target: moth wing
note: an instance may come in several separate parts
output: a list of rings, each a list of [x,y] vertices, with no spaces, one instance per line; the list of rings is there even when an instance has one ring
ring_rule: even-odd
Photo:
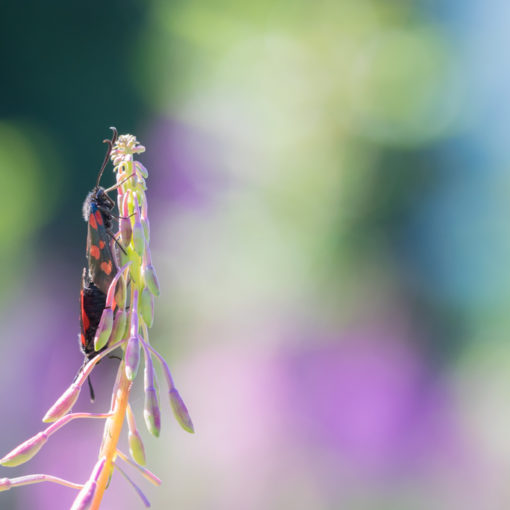
[[[106,230],[101,213],[98,208],[93,206],[90,210],[88,225],[87,246],[87,254],[89,269],[90,279],[103,293],[107,294],[110,285],[117,271],[112,253],[111,242],[110,236]]]

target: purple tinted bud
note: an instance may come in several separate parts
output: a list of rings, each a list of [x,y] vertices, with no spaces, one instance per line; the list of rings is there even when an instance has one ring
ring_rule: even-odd
[[[147,220],[148,218],[148,203],[145,195],[144,193],[143,199],[141,202],[141,219],[143,220]]]
[[[132,234],[132,228],[131,221],[129,213],[129,193],[126,193],[124,196],[122,209],[120,209],[122,212],[122,216],[120,220],[120,231],[122,241],[125,247],[130,243]]]
[[[150,239],[150,224],[148,216],[148,207],[146,198],[144,193],[143,199],[141,202],[141,220],[144,230],[145,237],[147,242],[148,243]],[[147,245],[146,248],[147,250]]]
[[[159,437],[161,424],[160,421],[160,413],[158,401],[155,389],[151,388],[145,390],[145,394],[144,417],[147,428],[150,433],[156,437]]]
[[[45,422],[52,422],[60,418],[70,411],[73,406],[78,398],[81,389],[80,385],[73,383],[61,396],[56,402],[48,411],[44,417],[42,421]]]
[[[138,205],[138,201],[135,193],[134,197],[135,203],[135,219],[132,234],[133,247],[135,251],[139,256],[143,256],[144,251],[145,247],[145,239],[143,227],[141,223],[140,212]]]
[[[106,302],[106,307],[114,309],[114,304],[117,288],[117,284],[120,278],[124,278],[124,273],[127,267],[131,265],[133,261],[127,261],[120,269],[115,276],[110,284],[107,295]],[[123,252],[120,250],[121,254]]]
[[[92,481],[96,481],[97,482],[106,462],[106,457],[102,457],[97,461],[91,474],[90,480]]]
[[[152,359],[149,351],[145,342],[143,342],[142,345],[144,348],[145,359],[144,380],[144,391],[154,390],[155,374]]]
[[[137,288],[136,287],[133,293],[133,297],[132,304],[131,308],[135,310],[139,309],[138,308],[138,304],[139,292]]]
[[[120,309],[125,309],[127,296],[126,281],[124,277],[121,277],[117,283],[115,294],[115,302]]]
[[[125,335],[126,330],[127,318],[127,312],[124,310],[117,310],[114,321],[110,338],[110,343],[114,343],[123,339]]]
[[[7,467],[12,467],[20,465],[34,457],[41,448],[46,442],[48,438],[45,432],[40,432],[14,449],[0,460],[0,464]]]
[[[89,480],[86,483],[80,491],[77,497],[74,501],[71,510],[87,510],[91,507],[97,486],[97,482]]]
[[[123,203],[126,193],[125,194],[122,188],[125,186],[119,186],[121,187],[117,188],[117,206],[120,213],[122,214],[123,208]],[[119,179],[117,179],[117,184],[119,181]]]
[[[1,478],[0,481],[0,492],[9,490],[10,489],[12,485],[11,481],[7,478]]]
[[[172,409],[177,420],[183,429],[191,433],[194,433],[194,427],[190,417],[187,409],[181,397],[176,389],[172,388],[169,393],[170,401]]]
[[[140,296],[140,303],[139,308],[143,319],[149,328],[151,328],[153,324],[154,316],[154,297],[152,293],[145,287],[142,292]]]
[[[131,381],[135,379],[137,373],[140,360],[140,344],[138,336],[132,336],[129,340],[126,348],[125,357],[125,371],[127,379]]]
[[[150,223],[148,219],[149,218],[145,219],[142,218],[141,220],[142,228],[143,226],[144,237],[147,241],[148,243],[150,240]]]
[[[142,268],[142,275],[144,280],[147,287],[154,296],[159,296],[160,292],[159,288],[159,284],[156,273],[154,267],[150,264]]]
[[[83,487],[73,503],[71,510],[87,510],[91,507],[97,487],[97,481],[101,472],[104,467],[106,458],[102,457],[96,464],[93,471],[90,479],[86,483]]]
[[[148,178],[148,172],[147,170],[141,162],[137,161],[135,161],[135,167],[136,169],[143,178],[146,179]]]
[[[139,327],[139,323],[138,314],[134,305],[131,314],[130,336],[137,336]]]
[[[130,219],[126,217],[122,217],[121,219],[120,217],[120,231],[122,244],[125,246],[129,245],[132,235],[132,228]]]
[[[94,340],[94,349],[97,351],[101,350],[107,343],[112,331],[113,323],[113,310],[110,308],[105,308],[103,311],[96,333]]]

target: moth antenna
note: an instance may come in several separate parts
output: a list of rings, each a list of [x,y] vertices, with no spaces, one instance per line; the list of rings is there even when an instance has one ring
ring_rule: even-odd
[[[136,172],[134,172],[125,178],[120,182],[104,190],[106,194],[107,193],[119,187],[132,177],[136,175]]]
[[[103,173],[110,157],[112,149],[118,137],[118,133],[116,127],[109,127],[113,132],[111,140],[103,140],[103,143],[107,143],[108,145],[107,153],[106,154],[98,176],[96,184],[96,188],[98,188]]]

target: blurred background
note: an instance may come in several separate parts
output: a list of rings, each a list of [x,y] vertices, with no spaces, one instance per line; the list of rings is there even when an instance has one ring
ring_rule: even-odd
[[[235,2],[231,0],[41,2],[4,2],[0,24],[2,74],[0,104],[1,247],[0,254],[0,451],[5,453],[42,428],[41,417],[72,380],[83,360],[77,341],[80,277],[85,261],[86,226],[81,216],[82,201],[95,182],[112,124],[122,133],[135,133],[148,150],[140,158],[149,171],[148,190],[153,260],[162,286],[151,340],[168,361],[196,426],[194,437],[180,430],[163,398],[161,438],[155,439],[142,429],[149,466],[164,482],[156,489],[130,470],[157,509],[210,510],[307,509],[348,510],[499,509],[510,506],[510,269],[508,125],[510,72],[505,64],[510,6],[501,0],[347,0]],[[101,441],[102,423],[75,422],[59,432],[32,461],[17,468],[0,468],[0,477],[46,472],[82,483],[89,476]],[[76,494],[71,489],[42,484],[0,494],[0,509],[68,509]],[[106,411],[118,361],[105,359],[92,374],[98,401],[92,406],[84,390],[75,409]],[[143,505],[118,473],[106,494],[104,508],[140,509]],[[139,426],[143,429],[141,377],[133,398]],[[113,174],[107,171],[102,185],[113,184]]]

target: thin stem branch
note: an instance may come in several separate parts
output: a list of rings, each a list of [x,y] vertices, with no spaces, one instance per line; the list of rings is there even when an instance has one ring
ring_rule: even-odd
[[[18,487],[28,485],[45,482],[50,482],[58,484],[75,489],[79,490],[83,488],[83,484],[79,484],[72,482],[66,480],[55,476],[43,474],[33,474],[10,479],[0,479],[0,492],[3,490],[7,490],[14,487]]]
[[[152,483],[157,486],[161,485],[161,480],[153,473],[149,470],[134,461],[121,451],[117,448],[117,453],[120,458],[125,462],[129,464],[141,472],[142,476]]]
[[[121,473],[134,489],[137,493],[143,502],[146,508],[150,508],[150,503],[147,498],[142,491],[127,474],[118,464],[115,464],[115,468],[118,469],[120,473]]]
[[[148,333],[146,324],[143,321],[143,333],[144,331],[143,340],[144,348],[147,347],[158,359],[163,369],[164,375],[166,379],[169,389],[174,389],[175,385],[168,365],[164,359],[152,346],[147,340],[148,338]]]
[[[72,413],[65,416],[55,422],[42,432],[48,437],[55,433],[55,432],[70,422],[76,419],[103,419],[111,417],[113,415],[110,413],[93,414],[91,413]]]

